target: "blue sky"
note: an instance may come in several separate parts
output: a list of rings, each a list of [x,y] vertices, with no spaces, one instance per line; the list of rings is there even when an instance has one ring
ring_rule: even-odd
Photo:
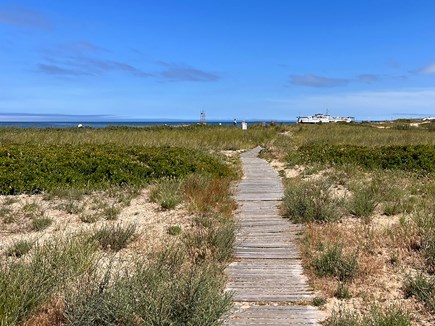
[[[328,110],[330,114],[355,116],[358,120],[427,116],[435,113],[435,1],[429,0],[328,0],[207,0],[100,0],[75,1],[43,0],[0,0],[0,120],[63,120],[75,117],[96,119],[199,119],[199,112],[204,109],[209,120],[254,119],[294,120],[298,115],[307,115]]]

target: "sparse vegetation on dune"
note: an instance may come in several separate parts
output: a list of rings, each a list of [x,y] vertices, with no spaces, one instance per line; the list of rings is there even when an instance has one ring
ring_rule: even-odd
[[[232,215],[235,205],[231,197],[231,183],[239,174],[236,157],[228,159],[216,152],[222,149],[237,149],[250,146],[271,138],[276,129],[253,128],[252,133],[244,133],[234,128],[192,128],[108,128],[104,130],[32,130],[4,129],[0,131],[2,141],[0,163],[8,169],[1,169],[0,223],[10,241],[0,241],[0,248],[3,258],[0,262],[0,325],[172,325],[219,325],[222,314],[231,307],[231,295],[223,291],[225,283],[223,270],[232,252],[235,230]],[[161,226],[152,221],[140,221],[141,212],[130,208],[132,202],[140,202],[162,218]],[[158,209],[156,204],[150,202],[149,197],[166,210]],[[59,138],[64,145],[57,145]],[[13,145],[8,137],[14,137]]]
[[[286,168],[292,176],[286,180],[286,191],[283,203],[283,214],[294,221],[305,223],[306,227],[301,243],[305,270],[313,287],[328,301],[323,305],[332,315],[324,324],[329,325],[396,325],[429,324],[435,322],[433,312],[434,234],[435,168],[435,137],[425,125],[419,127],[409,126],[408,121],[406,128],[399,124],[295,126],[290,128],[291,135],[281,135],[271,142],[263,155],[269,159],[280,159],[286,163]],[[390,306],[397,303],[401,306]]]
[[[196,216],[190,227],[183,229],[177,225],[168,226],[166,233],[174,240],[161,245],[159,250],[145,254],[135,250],[140,244],[138,239],[140,230],[135,224],[107,221],[100,226],[67,235],[47,239],[40,243],[21,240],[8,247],[0,264],[0,325],[24,324],[29,325],[50,325],[55,319],[57,324],[74,325],[151,325],[218,325],[221,317],[231,306],[231,294],[223,292],[225,281],[223,270],[232,253],[235,230],[232,214],[234,204],[231,198],[230,183],[226,180],[208,175],[201,178],[201,185],[214,189],[215,200],[206,202],[211,207],[193,205],[191,210]],[[186,207],[201,200],[200,192],[191,191],[183,200]]]
[[[217,152],[221,150],[238,150],[262,144],[267,146],[264,157],[281,160],[292,173],[287,181],[282,213],[293,221],[306,224],[301,243],[305,272],[320,296],[312,302],[332,313],[325,325],[407,325],[433,322],[433,274],[435,270],[435,208],[434,160],[430,159],[435,143],[435,135],[427,125],[415,127],[404,121],[390,125],[339,125],[272,127],[251,126],[247,133],[232,127],[209,126],[138,128],[0,129],[0,165],[7,168],[1,169],[0,224],[10,241],[0,241],[0,325],[203,325],[219,325],[222,314],[231,307],[231,296],[223,291],[225,281],[223,270],[232,254],[236,228],[232,216],[236,204],[231,197],[231,184],[240,174],[236,156],[226,158]],[[144,206],[162,219],[157,225],[141,220]],[[328,152],[317,152],[327,143]],[[346,150],[346,145],[353,145],[351,155]],[[75,226],[71,229],[67,226],[72,220]],[[369,158],[377,164],[368,164]]]

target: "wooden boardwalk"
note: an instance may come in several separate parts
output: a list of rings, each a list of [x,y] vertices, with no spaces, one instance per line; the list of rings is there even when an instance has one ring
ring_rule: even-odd
[[[322,318],[322,314],[317,308],[307,305],[314,295],[308,285],[301,266],[300,255],[295,240],[302,229],[302,225],[292,224],[278,215],[278,208],[283,195],[283,187],[278,175],[265,160],[257,158],[260,148],[256,148],[241,155],[244,172],[244,177],[238,187],[236,196],[239,206],[237,217],[239,228],[237,236],[235,251],[235,259],[226,270],[228,278],[227,290],[233,291],[235,304],[230,316],[225,321],[224,325],[317,325]]]

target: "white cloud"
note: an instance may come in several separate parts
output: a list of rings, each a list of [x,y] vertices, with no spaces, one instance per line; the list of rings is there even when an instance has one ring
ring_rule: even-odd
[[[421,74],[435,74],[435,62],[432,63],[422,68],[418,71]]]

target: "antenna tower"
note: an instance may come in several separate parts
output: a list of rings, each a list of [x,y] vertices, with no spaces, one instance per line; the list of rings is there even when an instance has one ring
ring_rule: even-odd
[[[200,122],[202,125],[206,125],[206,115],[204,110],[202,110],[200,114]]]

